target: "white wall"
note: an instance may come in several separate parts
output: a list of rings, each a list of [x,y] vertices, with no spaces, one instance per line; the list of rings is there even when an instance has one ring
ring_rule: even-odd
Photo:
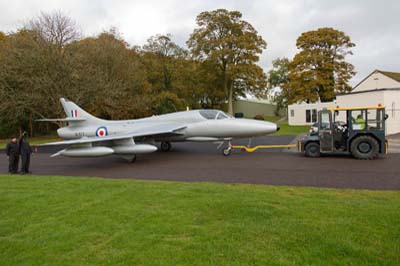
[[[352,94],[338,95],[336,98],[336,102],[339,107],[357,107],[376,106],[379,104],[384,104],[384,91],[371,91],[373,92],[359,93]]]
[[[316,103],[308,104],[304,103],[300,104],[293,104],[288,106],[288,121],[289,125],[311,125],[315,122],[311,122],[307,123],[306,120],[306,110],[311,110],[316,108],[317,112],[325,108],[330,109],[328,108],[334,107],[336,106],[335,102],[327,102],[325,103]],[[292,111],[294,114],[294,116],[292,116]]]
[[[352,92],[356,92],[370,90],[386,88],[399,88],[400,86],[400,82],[399,82],[384,75],[379,72],[376,71],[354,88]]]
[[[336,102],[308,104],[294,104],[288,106],[288,119],[289,125],[307,125],[312,123],[306,123],[306,109],[317,109],[317,111],[327,108],[338,106],[341,107],[358,107],[375,106],[381,104],[386,106],[386,112],[389,116],[386,129],[388,134],[400,133],[400,90],[392,90],[370,91],[377,89],[383,89],[400,88],[400,82],[392,79],[384,75],[377,71],[376,71],[367,78],[356,87],[354,89],[352,94],[338,95],[336,98]],[[369,91],[364,93],[353,93],[356,92],[361,92],[363,91]],[[294,116],[290,116],[292,111],[294,112]]]
[[[340,95],[336,96],[337,104],[340,107],[360,107],[377,106],[380,104],[384,105],[384,91],[374,91],[370,92],[352,94]],[[346,121],[345,112],[340,112],[338,117],[337,118],[338,121]]]
[[[386,120],[387,128],[386,126],[387,133],[388,135],[398,133],[400,133],[400,90],[398,91],[384,91],[384,104],[386,107],[386,113],[390,117]]]
[[[386,134],[389,135],[397,133],[400,133],[400,90],[392,91],[386,90],[388,91],[376,91],[361,93],[342,95],[337,96],[337,105],[340,107],[357,107],[376,106],[380,103],[386,107],[386,114],[390,115],[386,122]],[[392,105],[395,109],[393,110]]]

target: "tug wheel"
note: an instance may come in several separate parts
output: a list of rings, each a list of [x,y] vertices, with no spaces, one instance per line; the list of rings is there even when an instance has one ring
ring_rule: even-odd
[[[320,146],[319,144],[315,142],[310,142],[312,143],[308,143],[305,147],[305,156],[313,158],[320,157]]]
[[[378,155],[379,149],[379,145],[377,141],[373,138],[369,136],[360,136],[355,139],[351,144],[351,152],[354,157],[358,159],[362,159],[367,160],[373,159]]]

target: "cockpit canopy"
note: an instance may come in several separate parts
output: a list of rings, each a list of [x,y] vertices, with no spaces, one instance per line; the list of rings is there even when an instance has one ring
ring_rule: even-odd
[[[211,120],[215,120],[215,119],[219,120],[223,119],[232,118],[232,116],[223,112],[219,110],[199,110],[199,114],[206,119]]]

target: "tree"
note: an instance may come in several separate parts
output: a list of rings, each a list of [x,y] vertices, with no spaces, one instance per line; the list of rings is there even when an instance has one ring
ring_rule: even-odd
[[[0,31],[0,42],[5,40],[6,38],[6,34]]]
[[[145,52],[150,52],[163,57],[178,57],[185,58],[187,55],[187,51],[184,49],[180,47],[171,40],[172,36],[169,34],[165,35],[159,35],[153,36],[148,39],[146,44],[142,47]]]
[[[66,16],[61,12],[57,11],[58,12],[48,13],[42,12],[39,16],[33,19],[26,23],[25,28],[37,32],[42,38],[49,43],[54,44],[58,47],[61,48],[67,44],[80,39],[81,35],[77,27],[75,22],[70,18]]]
[[[314,102],[319,99],[323,102],[333,100],[336,93],[343,93],[348,92],[352,89],[348,82],[355,74],[353,65],[345,61],[345,57],[352,54],[351,48],[355,45],[345,33],[332,28],[320,28],[320,29],[303,33],[297,40],[296,45],[300,52],[296,54],[289,66],[289,77],[290,81],[284,88],[290,92],[289,104],[300,101]]]
[[[287,107],[288,93],[284,85],[289,84],[289,64],[290,62],[288,58],[277,58],[272,62],[273,68],[269,71],[267,75],[268,83],[268,87],[269,93],[274,94],[274,101],[277,105],[277,113],[281,109]]]
[[[151,101],[145,79],[145,72],[138,53],[135,49],[130,49],[127,43],[117,33],[115,29],[100,34],[96,37],[86,38],[70,44],[66,46],[65,53],[68,57],[69,63],[73,68],[71,76],[73,83],[68,91],[65,92],[66,96],[74,100],[92,114],[108,119],[125,119],[128,117],[140,117],[151,114]]]
[[[33,122],[35,118],[52,117],[62,114],[62,108],[57,104],[60,97],[67,91],[71,84],[70,67],[66,62],[61,54],[57,52],[53,44],[49,44],[44,40],[35,32],[30,30],[22,29],[14,33],[8,34],[6,44],[1,49],[4,53],[0,62],[0,94],[2,101],[0,108],[0,116],[7,118],[11,126],[15,129],[22,129],[29,130],[32,135],[34,126]]]
[[[223,91],[228,101],[228,112],[233,114],[233,99],[240,95],[245,95],[245,92],[261,95],[265,91],[266,83],[266,76],[260,67],[255,64],[259,61],[259,56],[266,47],[266,43],[249,22],[242,20],[242,14],[237,11],[228,11],[224,9],[216,9],[218,10],[202,12],[198,15],[196,20],[198,27],[191,35],[187,44],[194,58],[201,61],[210,61],[218,66],[219,75],[222,79],[222,88],[216,88]]]
[[[180,47],[171,40],[171,34],[166,35],[160,35],[152,36],[142,48],[142,60],[146,69],[147,80],[152,86],[153,111],[158,114],[177,111],[180,109],[184,109],[184,100],[178,96],[180,89],[186,89],[181,86],[184,81],[182,78],[184,75],[185,69],[181,67],[186,64],[188,51]]]

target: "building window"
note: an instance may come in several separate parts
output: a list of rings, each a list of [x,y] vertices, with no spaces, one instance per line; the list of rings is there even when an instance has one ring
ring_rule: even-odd
[[[306,110],[306,123],[312,123],[310,122],[314,123],[317,122],[317,109],[310,109]]]
[[[312,109],[312,121],[313,123],[317,122],[317,109]]]
[[[291,109],[290,112],[290,116],[292,117],[296,116],[295,115],[294,109]]]
[[[311,121],[311,110],[306,110],[306,123],[310,123]]]

